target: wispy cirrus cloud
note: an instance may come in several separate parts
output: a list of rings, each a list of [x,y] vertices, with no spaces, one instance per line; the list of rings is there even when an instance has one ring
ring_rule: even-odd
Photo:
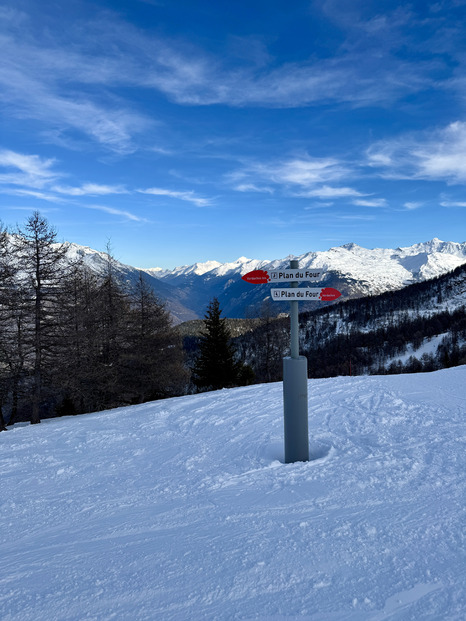
[[[7,188],[7,189],[2,190],[2,192],[9,195],[34,198],[43,201],[59,203],[63,201],[62,197],[57,197],[55,194],[39,191],[20,189]]]
[[[193,191],[177,191],[154,187],[154,188],[141,189],[137,190],[139,193],[157,196],[163,196],[180,200],[192,203],[199,207],[206,207],[212,205],[212,199],[197,196]]]
[[[48,134],[77,132],[113,152],[121,154],[133,153],[136,148],[133,137],[154,123],[149,117],[137,111],[132,104],[108,90],[107,87],[129,84],[128,76],[131,72],[131,63],[125,62],[123,54],[116,56],[103,49],[97,52],[92,43],[92,28],[90,22],[79,35],[82,24],[69,24],[69,29],[57,22],[54,30],[52,17],[48,27],[43,31],[26,15],[12,9],[3,21],[3,35],[0,39],[0,51],[2,58],[0,69],[0,100],[12,116],[21,119],[36,120],[44,125]],[[49,36],[48,30],[53,30],[53,36]]]
[[[243,183],[245,184],[240,184],[234,187],[235,190],[241,192],[254,192],[274,194],[274,189],[269,186],[263,186],[252,183]]]
[[[466,201],[448,201],[446,200],[441,202],[441,206],[449,208],[453,208],[457,207],[462,208],[466,207]]]
[[[61,177],[66,176],[54,168],[57,160],[44,158],[34,155],[18,153],[8,150],[0,150],[0,168],[13,169],[12,172],[0,173],[0,180],[1,192],[5,194],[50,202],[71,204],[77,207],[102,211],[109,214],[123,217],[129,220],[142,222],[147,220],[134,213],[106,205],[89,204],[75,201],[77,197],[95,196],[115,194],[125,194],[129,192],[121,185],[107,185],[87,183],[77,187],[56,185],[55,182]],[[17,209],[20,207],[11,207]]]
[[[128,211],[104,205],[98,205],[94,204],[90,205],[86,204],[81,206],[89,209],[101,211],[112,215],[121,216],[129,220],[139,222],[147,222],[147,219]]]
[[[377,198],[369,198],[365,199],[356,199],[352,201],[353,204],[357,206],[368,207],[386,207],[387,203],[386,199],[382,198],[377,199]]]
[[[335,187],[324,185],[304,192],[296,193],[293,195],[308,198],[332,199],[360,196],[364,196],[364,194],[350,187]]]
[[[66,176],[54,168],[57,160],[42,158],[36,155],[23,154],[7,150],[0,150],[0,169],[5,168],[12,172],[0,173],[0,185],[3,193],[18,196],[28,197],[51,202],[75,202],[75,199],[96,196],[124,195],[136,192],[155,196],[163,196],[188,202],[200,207],[206,207],[214,203],[212,199],[199,196],[192,190],[180,191],[154,187],[145,189],[134,190],[120,184],[115,185],[101,184],[88,182],[77,186],[61,185],[54,183],[61,177]],[[124,216],[132,220],[144,221],[144,219],[128,211],[106,205],[91,205],[84,203],[79,203],[82,207],[104,211],[110,214]]]
[[[408,210],[411,211],[416,210],[422,207],[424,203],[417,201],[409,201],[404,203],[404,207]]]
[[[275,166],[268,167],[269,173],[272,179],[278,180],[282,183],[296,184],[305,187],[319,183],[334,181],[338,181],[348,176],[349,172],[349,168],[335,158],[295,158]]]
[[[393,179],[413,179],[439,181],[445,181],[452,184],[466,182],[466,122],[456,121],[442,128],[431,131],[415,133],[400,136],[394,139],[377,142],[367,150],[367,161],[369,166],[380,171],[381,176]]]
[[[151,124],[149,116],[137,111],[127,94],[117,97],[114,93],[121,87],[137,87],[159,91],[172,101],[182,105],[205,105],[222,104],[235,107],[256,106],[278,108],[294,108],[330,102],[344,102],[353,106],[372,105],[386,106],[389,101],[438,83],[439,58],[413,62],[395,53],[407,43],[399,32],[390,39],[391,45],[380,46],[387,38],[387,31],[403,21],[392,15],[374,20],[350,33],[348,43],[339,47],[331,58],[309,55],[292,62],[280,62],[264,48],[262,40],[249,38],[247,48],[257,50],[251,55],[222,53],[213,54],[184,40],[174,40],[147,32],[124,21],[115,12],[95,13],[93,19],[69,23],[67,28],[57,27],[52,38],[36,27],[31,20],[18,18],[12,9],[4,39],[0,82],[12,111],[19,116],[24,115],[83,133],[110,149],[124,154],[135,150],[134,136]]]
[[[0,150],[0,169],[7,169],[9,172],[0,173],[0,184],[9,185],[18,185],[31,187],[40,189],[54,181],[62,175],[53,169],[56,160],[52,158],[42,158],[37,155],[32,155],[24,154],[8,150]]]
[[[52,190],[61,194],[72,196],[94,196],[114,194],[127,194],[128,190],[124,186],[118,185],[103,185],[91,183],[87,183],[79,187],[65,186],[53,186]]]
[[[240,189],[244,187],[253,187],[258,191],[269,192],[274,188],[279,189],[289,195],[294,197],[329,199],[365,196],[360,192],[353,188],[340,184],[352,176],[352,168],[336,158],[315,158],[307,156],[304,157],[295,157],[285,160],[266,163],[254,163],[235,171],[226,178],[234,184],[235,189]]]

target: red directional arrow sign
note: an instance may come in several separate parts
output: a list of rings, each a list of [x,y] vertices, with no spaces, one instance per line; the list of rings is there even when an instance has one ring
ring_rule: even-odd
[[[263,270],[254,270],[242,276],[242,279],[247,282],[253,284],[265,284],[270,282],[270,280],[268,272]]]
[[[327,287],[322,289],[320,296],[320,300],[323,301],[333,301],[340,297],[342,293],[335,289],[330,287]]]

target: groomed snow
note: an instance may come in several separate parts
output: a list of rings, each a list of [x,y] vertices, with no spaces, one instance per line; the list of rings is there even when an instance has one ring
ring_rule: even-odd
[[[309,383],[309,413],[312,462],[283,465],[282,386],[278,383],[190,396],[84,416],[50,420],[35,426],[17,426],[0,435],[1,488],[0,611],[1,621],[162,620],[244,619],[333,621],[432,620],[462,620],[466,619],[465,490],[466,454],[465,438],[466,366],[429,374],[313,380]]]

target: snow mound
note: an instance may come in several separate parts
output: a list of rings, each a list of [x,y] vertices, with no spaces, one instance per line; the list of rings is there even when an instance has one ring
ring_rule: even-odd
[[[372,621],[386,619],[464,619],[466,614],[464,541],[466,366],[429,374],[313,380],[309,381],[309,421],[312,462],[283,465],[282,384],[271,384],[195,395],[77,417],[49,420],[35,426],[17,426],[0,436],[0,461],[2,476],[0,554],[2,561],[2,590],[0,616],[3,621],[123,620],[288,619]]]

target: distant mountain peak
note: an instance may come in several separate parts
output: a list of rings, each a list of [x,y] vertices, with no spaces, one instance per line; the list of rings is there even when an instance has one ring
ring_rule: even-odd
[[[240,279],[246,273],[257,269],[280,270],[288,268],[290,259],[297,259],[301,269],[321,269],[324,273],[322,282],[341,291],[343,299],[373,295],[402,288],[409,284],[422,281],[445,274],[466,262],[466,243],[447,242],[435,238],[407,247],[392,249],[380,248],[368,249],[351,242],[325,251],[311,251],[301,255],[272,260],[249,259],[243,255],[231,262],[222,263],[214,259],[178,267],[172,270],[157,268],[144,269],[157,296],[164,300],[177,322],[203,316],[209,302],[214,297],[219,297],[225,317],[242,317],[260,312],[260,307],[270,294],[270,285],[251,286]],[[68,248],[70,258],[81,258],[92,270],[102,273],[109,255],[71,243]],[[126,281],[132,282],[140,276],[136,268],[117,262],[117,270]],[[285,310],[285,306],[277,304],[277,311]],[[299,309],[306,310],[306,304],[302,303]]]
[[[362,247],[352,242],[350,242],[339,247],[350,251],[357,250],[361,249]]]

